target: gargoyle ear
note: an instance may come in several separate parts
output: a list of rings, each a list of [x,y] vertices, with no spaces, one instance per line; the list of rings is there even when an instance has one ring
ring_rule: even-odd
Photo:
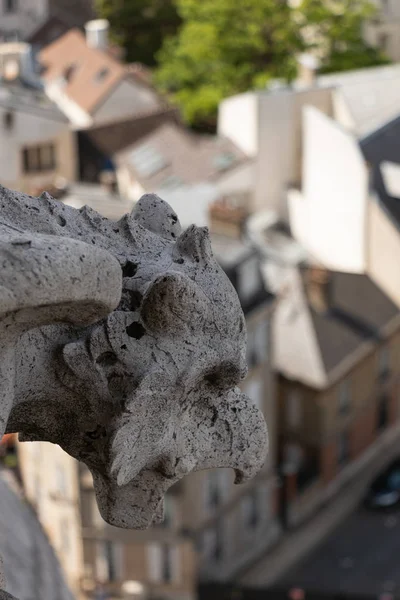
[[[174,248],[174,258],[185,257],[197,263],[208,263],[211,259],[213,255],[212,250],[211,243],[209,235],[209,231],[207,227],[198,227],[192,224],[179,238]]]
[[[209,309],[209,300],[202,291],[193,281],[183,274],[173,272],[157,278],[145,293],[141,307],[141,318],[147,329],[155,333],[161,333],[178,334],[189,329],[193,331],[198,330],[203,320],[207,317]]]
[[[146,229],[155,233],[168,240],[175,240],[181,234],[181,226],[177,216],[169,204],[154,194],[145,194],[140,198],[132,212],[130,218],[134,220]]]

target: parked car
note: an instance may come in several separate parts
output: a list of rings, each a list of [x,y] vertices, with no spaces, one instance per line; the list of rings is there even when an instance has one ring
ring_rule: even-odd
[[[371,484],[365,498],[365,507],[372,509],[388,508],[400,504],[400,459],[397,459],[390,464]]]

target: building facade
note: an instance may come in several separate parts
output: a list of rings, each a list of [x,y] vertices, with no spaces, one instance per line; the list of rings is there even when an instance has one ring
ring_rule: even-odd
[[[78,463],[58,446],[45,442],[36,442],[32,443],[18,443],[17,447],[19,467],[24,491],[27,498],[35,509],[38,518],[47,534],[52,546],[55,550],[69,586],[78,599],[80,598],[83,558],[82,537],[80,517],[80,504],[78,478]]]
[[[400,315],[398,307],[365,275],[339,273],[313,267],[303,268],[297,283],[297,292],[290,290],[277,309],[277,316],[274,326],[277,350],[276,364],[280,374],[278,382],[278,458],[281,481],[280,512],[283,527],[292,527],[310,517],[322,504],[330,499],[376,457],[385,452],[384,445],[399,424],[399,396],[398,392],[400,373],[396,365],[400,347]]]
[[[0,172],[0,182],[10,188],[33,194],[53,187],[58,177],[70,181],[75,181],[77,172],[76,143],[75,133],[71,131],[65,118],[40,92],[17,83],[0,87],[0,134],[1,144],[0,157],[1,161]]]
[[[96,597],[95,593],[102,591],[114,599],[126,598],[125,591],[133,587],[136,591],[136,597],[146,600],[158,599],[167,600],[192,600],[195,596],[195,585],[197,560],[194,546],[182,520],[182,485],[178,484],[169,491],[165,503],[165,523],[145,531],[137,531],[118,529],[105,523],[98,510],[96,502],[91,474],[85,466],[81,464],[80,473],[84,567],[84,576],[81,582],[81,588],[86,598]]]

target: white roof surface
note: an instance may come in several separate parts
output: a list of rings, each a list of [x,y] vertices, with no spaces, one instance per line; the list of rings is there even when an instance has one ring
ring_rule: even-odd
[[[339,90],[354,120],[356,134],[361,137],[366,136],[398,116],[400,112],[400,64],[376,67],[320,76],[316,79],[318,87],[332,87]]]

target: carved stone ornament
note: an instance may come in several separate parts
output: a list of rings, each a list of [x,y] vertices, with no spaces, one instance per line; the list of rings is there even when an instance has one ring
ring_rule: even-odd
[[[155,195],[144,195],[131,213],[117,222],[110,221],[89,208],[73,209],[43,194],[39,199],[0,188],[0,306],[1,330],[0,383],[1,387],[0,434],[18,432],[20,441],[48,441],[60,445],[68,454],[85,463],[92,473],[101,516],[112,525],[125,528],[144,528],[163,519],[163,495],[174,483],[193,470],[230,466],[235,470],[237,484],[259,472],[267,454],[267,430],[262,414],[236,386],[246,374],[246,338],[245,323],[237,295],[228,279],[213,257],[207,229],[191,226],[183,234],[177,217],[169,205]]]

